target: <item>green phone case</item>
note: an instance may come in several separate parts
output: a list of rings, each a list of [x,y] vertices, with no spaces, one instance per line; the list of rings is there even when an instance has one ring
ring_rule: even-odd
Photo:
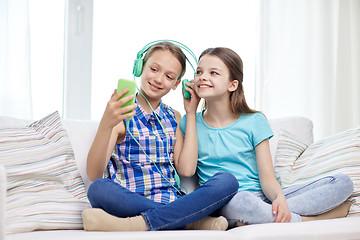
[[[120,79],[118,80],[117,93],[126,88],[130,89],[129,90],[126,94],[123,95],[120,99],[127,96],[131,95],[135,95],[136,91],[136,85],[135,81],[133,81],[125,79]],[[134,98],[122,105],[122,107],[125,107],[134,104],[135,100],[135,98]]]
[[[187,81],[188,82],[190,83],[192,82],[186,79],[185,78],[182,82],[182,88],[184,96],[184,97],[188,99],[188,98],[192,98],[191,97],[190,91],[189,93],[186,89],[190,87],[186,86]]]

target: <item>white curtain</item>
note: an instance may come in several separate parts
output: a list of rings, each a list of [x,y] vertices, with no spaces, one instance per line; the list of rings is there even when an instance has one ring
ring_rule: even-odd
[[[290,116],[305,116],[312,120],[314,124],[315,139],[321,138],[340,131],[356,126],[360,124],[360,0],[298,0],[294,1],[282,0],[261,0],[259,51],[257,58],[257,108],[261,110],[270,118]]]
[[[30,74],[29,48],[30,44],[29,39],[29,27],[28,4],[28,0],[0,0],[0,115],[31,119],[32,115],[31,93]]]

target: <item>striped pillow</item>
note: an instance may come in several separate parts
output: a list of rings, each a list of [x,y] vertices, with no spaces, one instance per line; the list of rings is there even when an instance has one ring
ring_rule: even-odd
[[[274,168],[276,176],[282,187],[286,187],[298,184],[304,183],[310,180],[312,181],[322,177],[339,173],[347,174],[352,180],[354,184],[354,190],[351,196],[357,202],[350,208],[350,214],[360,213],[360,126],[332,135],[324,139],[315,142],[309,145],[305,142],[289,133],[283,131],[280,133]]]
[[[292,181],[293,175],[289,174],[293,172],[293,167],[294,163],[298,158],[307,148],[310,144],[310,142],[307,142],[284,130],[280,130],[278,134],[279,134],[278,139],[278,143],[275,160],[274,167],[276,176],[278,181],[283,184]]]
[[[82,210],[89,207],[83,182],[76,166],[73,151],[69,139],[57,111],[48,116],[25,127],[15,128],[4,128],[0,129],[0,165],[4,165],[7,176],[6,221],[6,234],[25,232],[42,229],[82,229],[82,221],[81,214]]]

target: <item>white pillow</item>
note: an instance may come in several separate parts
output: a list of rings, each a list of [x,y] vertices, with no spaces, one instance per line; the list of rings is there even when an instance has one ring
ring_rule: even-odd
[[[56,112],[25,127],[0,128],[0,164],[5,167],[7,177],[6,228],[6,234],[25,232],[42,229],[82,229],[82,223],[81,212],[86,208],[90,207],[86,194],[83,182],[75,164],[74,155],[67,133],[63,127],[59,114]]]
[[[68,134],[75,156],[75,160],[79,171],[84,182],[85,188],[87,192],[87,190],[91,183],[91,182],[87,175],[86,170],[87,157],[88,153],[96,134],[99,125],[99,121],[91,120],[62,120],[63,124]]]
[[[0,116],[0,128],[9,128],[20,127],[24,127],[32,122],[33,121],[29,120],[20,119],[12,117],[4,116]]]
[[[360,126],[335,134],[326,138],[315,142],[306,147],[309,143],[300,139],[287,132],[283,131],[279,134],[279,140],[275,162],[275,174],[282,187],[287,187],[315,180],[325,176],[341,173],[347,174],[352,180],[354,184],[354,190],[351,196],[357,202],[350,208],[350,214],[360,213],[360,209],[359,205],[360,201]]]

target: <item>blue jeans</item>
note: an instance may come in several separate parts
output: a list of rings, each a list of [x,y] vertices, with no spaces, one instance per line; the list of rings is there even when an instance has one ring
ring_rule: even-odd
[[[238,187],[238,183],[236,179],[232,174],[225,172],[218,172],[204,184],[191,193],[179,198],[171,203],[165,204],[155,202],[143,196],[133,192],[108,179],[96,179],[90,186],[88,192],[88,198],[93,208],[101,208],[110,214],[119,217],[130,217],[142,214],[150,230],[175,229],[184,227],[188,224],[201,219],[209,215],[223,206],[237,193]]]
[[[301,216],[309,216],[318,215],[334,208],[344,202],[353,192],[353,182],[346,174],[337,174],[336,175],[324,177],[312,182],[286,188],[282,189],[287,200],[287,203],[292,216],[291,222],[301,222]],[[268,223],[273,222],[276,216],[272,214],[272,208],[271,201],[266,197],[262,191],[255,192],[243,191],[237,193],[230,201],[230,202],[219,210],[220,214],[228,219],[230,228],[238,221],[249,224]]]

